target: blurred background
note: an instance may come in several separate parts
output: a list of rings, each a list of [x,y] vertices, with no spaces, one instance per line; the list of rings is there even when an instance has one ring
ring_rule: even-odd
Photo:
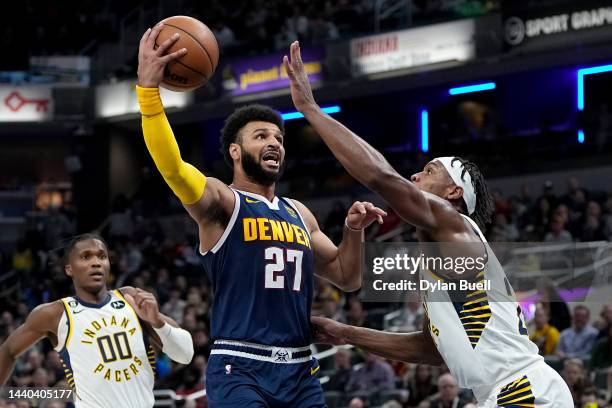
[[[209,348],[209,307],[212,295],[194,251],[197,240],[195,225],[160,177],[144,146],[135,92],[138,43],[143,32],[162,18],[179,14],[196,17],[213,29],[221,49],[220,64],[212,82],[192,93],[163,92],[162,97],[184,158],[208,174],[230,183],[232,177],[219,152],[219,137],[224,118],[238,106],[254,102],[269,104],[286,116],[287,167],[276,193],[301,200],[313,210],[325,232],[338,243],[346,211],[353,200],[367,198],[384,205],[343,171],[309,124],[295,114],[280,64],[291,42],[299,39],[319,104],[378,149],[406,177],[419,170],[434,156],[458,155],[478,163],[494,194],[496,213],[485,234],[491,241],[560,244],[551,261],[551,253],[530,244],[530,270],[544,277],[522,302],[532,336],[551,365],[560,371],[572,390],[577,408],[598,400],[601,407],[612,398],[612,293],[611,289],[612,183],[612,1],[392,0],[276,0],[212,1],[24,0],[3,5],[7,18],[0,28],[0,230],[0,340],[17,327],[35,305],[71,294],[70,283],[59,264],[57,249],[66,237],[97,229],[108,239],[113,262],[111,286],[134,285],[155,293],[164,311],[192,333],[197,353],[191,366],[179,366],[159,353],[156,390],[160,406],[206,406],[204,377]],[[328,407],[470,407],[471,393],[458,389],[447,369],[388,362],[354,350],[318,348]],[[313,312],[358,325],[400,331],[419,330],[424,314],[418,298],[394,304],[363,302],[359,293],[345,294],[318,280]],[[10,384],[20,386],[63,385],[61,364],[46,340],[21,358]],[[560,275],[575,272],[577,255],[567,256],[570,246],[574,255],[588,250],[596,260],[585,267],[587,295],[577,298],[557,289]],[[415,241],[414,232],[391,211],[384,225],[367,230],[367,241]],[[587,330],[588,343],[580,350],[570,347],[572,336]]]

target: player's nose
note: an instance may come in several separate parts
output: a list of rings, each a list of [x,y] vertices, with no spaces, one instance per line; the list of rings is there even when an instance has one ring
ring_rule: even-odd
[[[414,183],[418,182],[420,178],[419,179],[419,175],[420,174],[417,173],[413,174],[410,178],[410,180]]]

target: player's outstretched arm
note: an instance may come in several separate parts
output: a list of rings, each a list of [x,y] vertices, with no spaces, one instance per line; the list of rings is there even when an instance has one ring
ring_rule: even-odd
[[[385,358],[417,364],[440,365],[444,362],[435,345],[428,330],[408,333],[392,333],[343,324],[327,318],[312,316],[311,321],[316,328],[315,342],[336,345],[350,344],[358,347]]]
[[[314,99],[308,78],[303,66],[298,42],[294,42],[290,48],[291,61],[286,55],[283,62],[291,82],[291,94],[295,106],[307,119],[351,176],[384,198],[402,218],[411,224],[428,231],[437,234],[456,224],[458,228],[464,229],[462,220],[449,204],[433,195],[422,191],[411,182],[397,173],[380,152],[374,148],[339,122],[321,111]],[[432,237],[445,241],[445,237]]]
[[[196,168],[182,159],[177,142],[164,111],[159,91],[159,85],[163,78],[164,69],[167,63],[181,57],[186,53],[185,48],[167,55],[168,50],[179,38],[177,33],[155,49],[155,40],[163,26],[159,25],[147,30],[140,41],[137,92],[142,118],[142,127],[146,146],[163,178],[200,227],[200,238],[204,251],[212,247],[223,231],[216,237],[202,231],[211,231],[210,224],[216,222],[215,216],[221,210],[227,214],[231,213],[234,203],[234,195],[226,185],[217,179],[207,178]]]
[[[14,331],[10,335],[0,347],[0,386],[4,385],[12,372],[14,368],[17,357],[43,338],[50,336],[56,338],[57,334],[57,326],[64,310],[62,305],[58,301],[37,306],[31,313],[30,313],[25,322]]]
[[[194,352],[192,336],[187,331],[181,328],[173,319],[160,313],[158,304],[155,296],[151,293],[138,288],[128,287],[121,287],[120,291],[131,306],[142,320],[151,326],[152,330],[148,330],[148,334],[152,337],[153,343],[173,360],[182,364],[189,364],[193,357]]]
[[[314,253],[316,274],[329,281],[342,290],[348,292],[356,291],[361,287],[362,273],[362,252],[363,230],[374,221],[382,223],[386,212],[368,202],[355,202],[349,210],[345,224],[342,241],[338,247],[321,231],[316,219],[307,207],[298,201],[293,200],[303,217],[310,234]]]

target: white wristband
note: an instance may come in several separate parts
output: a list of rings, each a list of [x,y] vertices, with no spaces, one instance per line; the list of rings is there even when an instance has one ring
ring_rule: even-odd
[[[351,231],[359,232],[363,231],[363,229],[359,229],[351,228],[353,227],[349,226],[348,221],[348,217],[346,217],[345,220],[345,226]]]
[[[162,343],[162,351],[166,354],[173,360],[182,364],[188,364],[190,363],[194,353],[193,342],[191,335],[184,329],[174,327],[166,322],[161,328],[153,328],[158,335]]]

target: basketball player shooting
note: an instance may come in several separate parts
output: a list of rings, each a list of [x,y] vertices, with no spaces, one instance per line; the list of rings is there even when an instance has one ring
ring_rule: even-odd
[[[491,281],[492,289],[469,292],[463,302],[454,302],[446,290],[426,295],[425,308],[427,315],[423,331],[403,334],[389,333],[346,325],[324,318],[312,317],[319,331],[318,340],[333,344],[352,344],[387,358],[415,363],[438,365],[444,361],[462,388],[471,388],[482,407],[573,407],[572,397],[564,381],[538,354],[538,348],[528,338],[519,307],[501,265],[479,229],[490,219],[493,208],[483,175],[475,164],[457,157],[439,157],[428,163],[422,171],[406,179],[396,172],[379,152],[340,123],[321,111],[315,101],[301,58],[299,44],[295,41],[290,47],[290,59],[285,55],[283,62],[291,82],[291,94],[294,105],[306,118],[344,167],[353,177],[386,200],[402,219],[416,227],[418,239],[421,243],[438,242],[441,248],[452,249],[453,253],[443,253],[442,256],[483,257],[486,261],[484,270],[473,269],[460,274],[451,270],[441,271],[421,270],[421,278],[432,282],[465,279],[475,282]]]
[[[193,166],[183,161],[162,104],[158,88],[163,78],[166,64],[182,56],[184,52],[166,53],[180,35],[169,38],[155,49],[155,40],[161,28],[159,24],[144,34],[140,44],[137,93],[142,115],[142,126],[146,146],[162,176],[199,227],[199,257],[214,290],[211,320],[211,336],[214,342],[207,367],[206,384],[208,403],[211,408],[283,406],[312,408],[326,406],[318,377],[319,364],[311,355],[310,316],[315,273],[343,290],[354,291],[361,286],[361,246],[364,228],[375,221],[381,222],[385,212],[370,203],[355,202],[348,210],[342,242],[337,248],[320,229],[314,216],[301,202],[275,196],[275,183],[281,175],[285,158],[283,121],[277,112],[267,106],[251,105],[238,109],[227,118],[221,136],[222,154],[233,170],[233,181],[229,186],[217,179],[205,176]]]
[[[155,366],[155,347],[161,350],[173,360],[182,364],[189,364],[194,353],[191,335],[170,318],[160,313],[155,297],[148,292],[130,286],[108,291],[106,284],[110,269],[106,243],[96,234],[86,234],[75,237],[68,245],[63,259],[65,272],[72,280],[76,295],[40,305],[31,312],[24,323],[14,331],[0,347],[0,386],[5,384],[15,365],[17,357],[43,338],[48,338],[60,356],[64,368],[66,380],[74,391],[74,400],[77,408],[97,407],[102,408],[113,408],[119,406],[129,408],[152,407],[155,403],[153,393]]]

